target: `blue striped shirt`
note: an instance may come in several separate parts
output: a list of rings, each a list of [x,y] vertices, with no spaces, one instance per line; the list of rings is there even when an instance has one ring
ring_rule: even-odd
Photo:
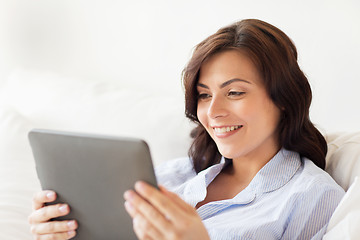
[[[256,175],[247,187],[231,199],[211,202],[199,207],[197,211],[209,233],[211,239],[321,239],[331,216],[344,194],[344,190],[324,171],[319,168],[311,161],[305,158],[301,158],[298,153],[281,149]],[[164,163],[156,168],[156,175],[159,183],[163,185],[168,189],[176,193],[189,204],[194,207],[206,197],[207,187],[227,163],[223,158],[220,163],[212,166],[196,174],[191,159],[187,158],[181,158]]]

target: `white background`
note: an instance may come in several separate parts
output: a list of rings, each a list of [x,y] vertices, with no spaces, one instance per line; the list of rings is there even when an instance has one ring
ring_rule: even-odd
[[[260,18],[278,27],[291,37],[298,49],[300,66],[308,77],[313,90],[313,103],[311,109],[311,120],[324,131],[359,131],[360,113],[360,0],[345,0],[333,1],[325,0],[287,1],[250,1],[228,0],[215,1],[209,0],[118,1],[112,0],[0,0],[0,87],[12,73],[23,69],[40,72],[50,72],[59,76],[92,81],[106,81],[125,82],[137,88],[146,88],[150,91],[162,91],[173,92],[182,102],[181,72],[191,54],[193,47],[207,36],[213,33],[219,28],[245,18]]]

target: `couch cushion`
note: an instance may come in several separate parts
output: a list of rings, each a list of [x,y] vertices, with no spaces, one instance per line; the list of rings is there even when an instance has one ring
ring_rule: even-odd
[[[354,180],[356,176],[360,176],[360,132],[356,132],[354,133],[336,133],[330,134],[326,137],[328,144],[328,153],[326,159],[327,163],[326,170],[335,180],[338,184],[342,186],[346,191]]]

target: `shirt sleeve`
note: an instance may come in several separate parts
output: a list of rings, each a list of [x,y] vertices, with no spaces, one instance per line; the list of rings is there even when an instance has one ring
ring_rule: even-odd
[[[297,201],[293,207],[293,211],[289,217],[287,222],[287,226],[282,238],[283,239],[310,239],[314,240],[321,239],[325,233],[327,225],[332,215],[332,214],[344,195],[344,190],[338,186],[324,186],[318,183],[316,187],[312,188],[309,194],[305,194],[299,195]]]

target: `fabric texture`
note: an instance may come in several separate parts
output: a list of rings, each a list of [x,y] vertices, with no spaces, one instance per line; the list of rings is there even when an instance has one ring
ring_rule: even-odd
[[[344,194],[344,190],[325,172],[317,167],[313,162],[307,159],[301,159],[298,153],[282,149],[260,170],[247,187],[233,198],[209,203],[202,206],[197,210],[205,225],[212,239],[321,239],[331,216]],[[197,174],[195,172],[191,161],[188,157],[168,162],[156,168],[156,174],[159,182],[172,191],[178,194],[181,198],[194,207],[206,197],[206,188],[226,164],[225,160]]]

